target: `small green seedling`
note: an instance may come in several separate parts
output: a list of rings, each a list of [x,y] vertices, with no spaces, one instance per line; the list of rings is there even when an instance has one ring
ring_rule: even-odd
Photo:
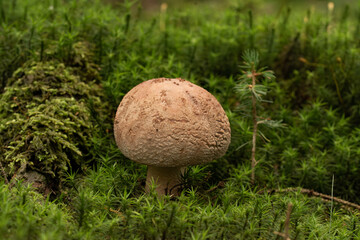
[[[239,67],[242,69],[242,75],[239,76],[239,82],[236,86],[236,90],[239,95],[241,102],[241,104],[244,108],[244,115],[252,118],[253,125],[252,146],[251,166],[252,170],[251,177],[251,182],[254,183],[255,181],[255,167],[258,162],[255,157],[256,153],[256,141],[258,133],[266,140],[267,140],[263,133],[257,129],[261,123],[270,127],[277,127],[281,126],[281,122],[272,120],[270,118],[260,117],[257,112],[257,109],[262,102],[271,102],[262,98],[268,93],[268,87],[265,85],[259,84],[260,79],[265,80],[264,82],[268,82],[274,80],[275,78],[273,71],[268,70],[264,67],[260,68],[258,67],[259,63],[259,55],[257,51],[251,50],[246,50],[243,55],[243,65]]]

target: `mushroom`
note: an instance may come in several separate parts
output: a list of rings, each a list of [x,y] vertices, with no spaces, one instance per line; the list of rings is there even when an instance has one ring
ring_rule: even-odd
[[[181,180],[181,175],[186,166],[202,164],[207,163],[224,155],[230,143],[231,133],[229,121],[222,107],[215,97],[204,89],[188,81],[181,79],[158,78],[146,81],[134,87],[124,96],[117,110],[114,123],[114,133],[117,145],[125,156],[134,161],[148,166],[145,190],[149,191],[152,181],[156,182],[156,190],[159,195],[170,194],[177,195],[177,190]]]

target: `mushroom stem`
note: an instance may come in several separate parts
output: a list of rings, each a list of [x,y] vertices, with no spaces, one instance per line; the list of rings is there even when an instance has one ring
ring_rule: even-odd
[[[153,181],[156,185],[156,192],[160,195],[178,195],[178,189],[181,182],[181,176],[183,173],[185,169],[185,167],[164,167],[148,166],[146,184],[146,192],[149,192]]]

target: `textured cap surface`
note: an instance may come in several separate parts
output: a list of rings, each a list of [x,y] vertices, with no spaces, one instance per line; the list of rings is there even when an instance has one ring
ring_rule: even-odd
[[[172,79],[160,78],[146,81],[136,86],[125,95],[117,110],[114,125],[114,132],[117,145],[125,156],[138,163],[161,167],[178,167],[205,163],[220,157],[224,155],[230,143],[231,133],[229,121],[222,107],[215,97],[204,89],[183,79]]]

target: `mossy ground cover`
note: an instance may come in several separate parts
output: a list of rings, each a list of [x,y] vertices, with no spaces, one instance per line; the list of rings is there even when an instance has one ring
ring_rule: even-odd
[[[265,15],[263,2],[229,1],[222,3],[218,11],[202,2],[190,8],[173,7],[172,2],[148,14],[135,2],[126,1],[115,6],[99,1],[52,1],[16,0],[0,2],[0,93],[0,159],[2,167],[0,193],[0,235],[10,239],[281,239],[274,232],[284,232],[287,204],[293,204],[290,220],[290,239],[359,239],[359,214],[357,210],[302,194],[300,189],[294,192],[275,191],[289,187],[304,187],[329,195],[333,187],[334,196],[359,204],[360,161],[359,96],[359,33],[360,29],[359,6],[320,5],[314,8],[281,7],[272,6],[273,11]],[[117,106],[126,92],[140,82],[156,77],[183,77],[203,87],[216,96],[228,114],[232,130],[232,143],[226,155],[208,165],[189,168],[184,177],[183,191],[178,198],[158,197],[154,193],[144,194],[146,167],[132,162],[121,154],[114,143],[111,124]],[[256,174],[255,184],[250,184],[251,166],[251,123],[245,115],[244,106],[235,90],[238,80],[243,51],[247,49],[256,49],[260,55],[260,65],[274,70],[277,80],[263,83],[271,89],[268,95],[273,103],[265,104],[258,110],[275,120],[282,120],[286,128],[259,128]],[[24,183],[31,171],[44,176],[45,188],[41,194]]]
[[[7,84],[1,97],[2,104],[0,110],[2,119],[0,133],[2,137],[0,142],[3,147],[1,151],[1,158],[5,181],[16,179],[25,179],[29,182],[33,182],[31,178],[35,177],[45,191],[56,191],[61,187],[62,181],[66,179],[67,173],[83,168],[92,160],[92,147],[91,138],[98,135],[104,129],[98,118],[109,119],[108,115],[102,114],[108,105],[100,103],[104,94],[97,81],[99,81],[99,75],[95,65],[90,62],[86,43],[80,42],[73,45],[71,50],[72,55],[69,67],[63,63],[53,60],[35,62],[29,61],[24,63],[22,67],[16,70],[11,78],[7,79]]]

